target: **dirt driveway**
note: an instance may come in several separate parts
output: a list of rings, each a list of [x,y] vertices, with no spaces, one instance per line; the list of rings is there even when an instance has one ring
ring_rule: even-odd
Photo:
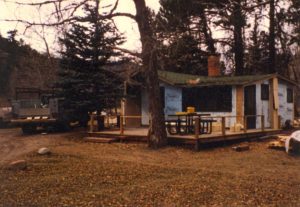
[[[300,200],[300,157],[293,157],[288,155],[283,151],[271,150],[267,148],[268,142],[250,142],[250,151],[240,152],[233,151],[230,146],[202,150],[197,152],[179,147],[169,147],[158,150],[149,150],[145,144],[122,143],[104,144],[84,143],[80,138],[84,136],[77,132],[57,134],[22,136],[19,130],[11,129],[7,130],[0,130],[0,154],[1,158],[0,169],[0,207],[13,206],[168,206],[299,206]],[[5,162],[17,158],[26,159],[29,165],[27,170],[16,172],[1,168]],[[53,153],[51,156],[39,156],[34,152],[41,146],[50,147]]]
[[[63,139],[61,134],[45,134],[47,135],[38,134],[27,136],[23,135],[20,129],[0,129],[0,164],[6,163],[13,160],[17,159],[30,152],[38,150],[41,147],[49,147],[58,145],[67,140]]]

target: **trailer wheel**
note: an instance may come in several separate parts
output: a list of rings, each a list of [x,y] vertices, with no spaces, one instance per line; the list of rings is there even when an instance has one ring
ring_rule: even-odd
[[[31,134],[35,132],[36,132],[36,126],[32,125],[24,125],[23,124],[22,129],[23,134]]]

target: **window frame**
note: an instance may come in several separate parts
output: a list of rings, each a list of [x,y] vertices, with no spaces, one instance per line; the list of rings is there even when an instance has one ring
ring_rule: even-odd
[[[269,92],[270,88],[269,84],[263,84],[265,83],[261,84],[261,100],[266,101],[270,100],[269,99]]]
[[[228,113],[232,112],[233,104],[233,99],[232,101],[233,96],[232,92],[233,90],[233,86],[214,86],[214,87],[184,88],[182,91],[182,109],[184,110],[189,106],[195,107],[197,111],[203,112],[220,113]],[[205,107],[203,107],[203,104],[209,104],[209,102],[213,102],[215,97],[215,102],[220,104],[224,104],[221,108],[220,105],[216,105],[215,108]],[[217,91],[215,90],[219,91],[219,94],[212,96],[211,95],[211,91]],[[223,94],[223,100],[217,100],[220,99],[220,95]],[[205,96],[201,96],[201,92],[203,94],[202,95],[206,94],[210,94]],[[207,96],[208,97],[212,98],[211,100],[207,100]],[[203,103],[203,98],[206,99],[205,103],[204,101]],[[207,92],[204,88],[208,88]],[[224,93],[225,93],[227,89],[227,91],[226,95]],[[224,89],[219,89],[222,88]],[[198,99],[201,98],[200,100]]]
[[[294,92],[293,88],[289,88],[288,86],[287,91],[287,103],[293,103],[294,101]]]

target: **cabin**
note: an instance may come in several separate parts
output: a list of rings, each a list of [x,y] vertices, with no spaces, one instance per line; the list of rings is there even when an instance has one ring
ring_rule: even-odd
[[[208,76],[200,76],[163,71],[158,71],[161,95],[166,121],[170,115],[174,115],[178,112],[186,111],[187,107],[195,107],[197,114],[210,114],[211,117],[226,117],[226,129],[238,123],[247,125],[247,129],[259,129],[264,125],[263,127],[272,129],[282,127],[286,122],[294,120],[294,95],[296,83],[282,76],[275,74],[238,76],[221,76],[219,66],[214,56],[208,62]],[[124,116],[130,116],[141,117],[132,119],[125,119],[125,123],[126,127],[137,127],[149,125],[150,118],[149,113],[149,104],[148,95],[145,89],[141,88],[127,98],[124,104]],[[245,123],[242,117],[247,117]]]

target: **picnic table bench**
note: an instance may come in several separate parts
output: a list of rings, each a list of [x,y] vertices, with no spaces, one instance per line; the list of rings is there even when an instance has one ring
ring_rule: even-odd
[[[172,135],[178,134],[182,135],[189,134],[194,134],[195,132],[195,124],[194,117],[199,117],[199,124],[200,134],[208,134],[212,133],[212,123],[217,121],[210,118],[200,118],[206,116],[210,116],[210,114],[209,114],[187,113],[185,114],[176,114],[168,115],[171,119],[165,120],[167,131]]]

